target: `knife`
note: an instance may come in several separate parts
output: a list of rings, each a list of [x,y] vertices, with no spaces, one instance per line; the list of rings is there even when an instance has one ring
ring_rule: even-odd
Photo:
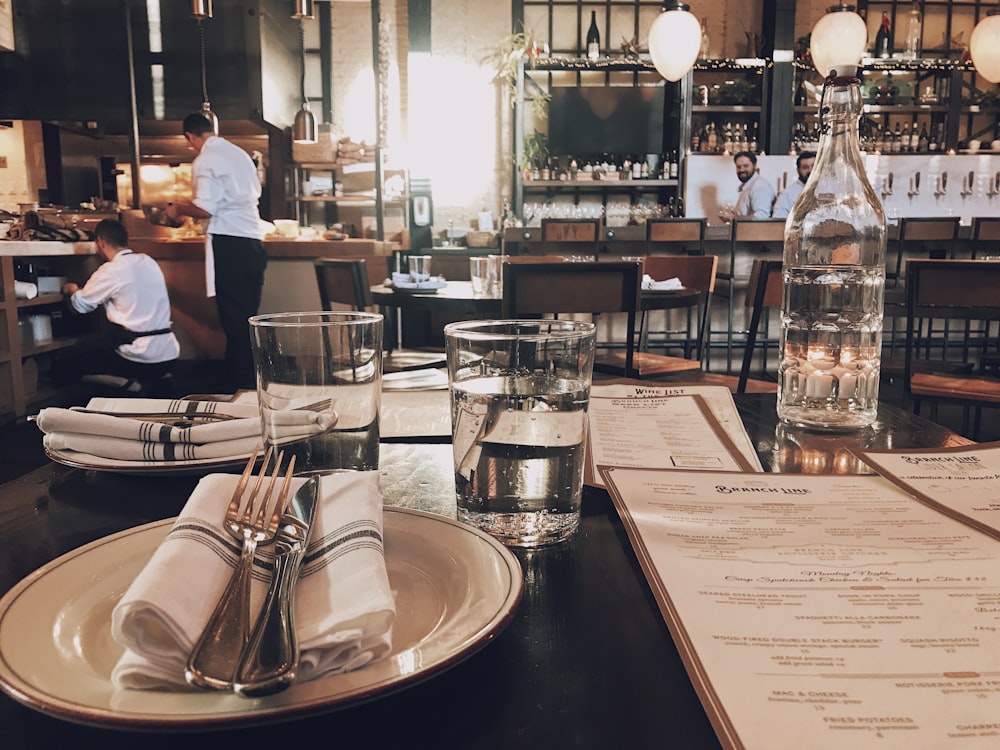
[[[299,653],[293,613],[293,592],[307,544],[318,504],[319,492],[319,476],[314,476],[301,486],[293,497],[281,519],[275,540],[274,573],[262,612],[254,627],[235,674],[234,689],[241,696],[250,698],[273,694],[287,688],[296,677]]]

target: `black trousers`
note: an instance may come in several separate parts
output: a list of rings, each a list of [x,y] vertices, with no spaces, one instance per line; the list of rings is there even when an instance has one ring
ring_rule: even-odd
[[[251,345],[248,318],[258,314],[267,259],[262,242],[255,239],[223,235],[212,235],[212,247],[214,256],[217,310],[226,339],[224,387],[228,390],[256,389],[256,380]]]

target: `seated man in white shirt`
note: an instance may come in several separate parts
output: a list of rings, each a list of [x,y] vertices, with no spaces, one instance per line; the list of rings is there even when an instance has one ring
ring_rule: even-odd
[[[740,151],[733,157],[737,178],[740,183],[735,207],[724,207],[720,212],[720,217],[728,223],[734,219],[770,219],[775,196],[774,188],[760,173],[757,167],[757,157],[752,151]]]
[[[102,306],[113,331],[111,348],[90,352],[67,363],[67,370],[77,375],[90,374],[114,375],[139,382],[159,378],[169,371],[171,363],[179,357],[179,344],[171,329],[169,297],[162,272],[155,260],[144,254],[137,254],[128,248],[128,234],[122,223],[106,218],[95,227],[95,245],[106,262],[97,268],[82,288],[70,281],[61,288],[75,313],[89,313]]]
[[[797,158],[796,167],[798,179],[789,185],[777,196],[771,218],[787,218],[795,201],[801,193],[804,186],[812,170],[816,156],[814,152],[801,152]]]

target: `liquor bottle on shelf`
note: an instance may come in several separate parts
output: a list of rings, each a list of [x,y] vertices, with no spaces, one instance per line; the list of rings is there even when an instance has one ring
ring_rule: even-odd
[[[918,151],[922,153],[928,152],[930,150],[927,123],[922,123],[918,139]]]
[[[931,153],[935,153],[938,151],[939,147],[936,130],[932,126],[929,132],[928,143],[927,150]]]
[[[910,138],[910,127],[909,123],[906,123],[902,131],[902,133],[899,152],[906,153],[910,151],[910,147],[911,143]]]
[[[902,134],[900,126],[898,122],[896,124],[896,128],[893,135],[893,144],[892,149],[893,153],[897,154],[901,153],[902,149]]]
[[[902,54],[902,58],[913,60],[919,58],[920,54],[922,33],[922,18],[920,8],[919,0],[912,0],[911,8],[906,18],[906,34],[905,45]]]
[[[749,141],[748,147],[751,152],[757,153],[759,149],[758,123],[754,122]]]
[[[805,106],[807,103],[807,95],[804,83],[804,78],[800,78],[794,97],[794,106]]]
[[[591,61],[597,61],[600,56],[600,34],[596,20],[596,11],[592,9],[590,25],[586,37],[586,57]]]
[[[678,196],[676,204],[676,210],[675,217],[685,217],[684,206],[683,197]]]
[[[892,51],[892,45],[890,21],[887,13],[883,12],[880,26],[875,38],[875,43],[873,55],[876,57],[885,59],[891,57]]]
[[[719,150],[719,145],[718,136],[714,122],[710,122],[707,127],[707,135],[705,139],[705,148],[702,149],[711,153]]]
[[[710,44],[710,38],[708,32],[707,18],[703,17],[701,23],[702,32],[701,36],[700,57],[703,60],[709,60]]]
[[[916,153],[920,151],[920,135],[918,129],[918,125],[916,120],[914,120],[911,129],[909,148],[910,153]]]
[[[637,155],[632,164],[631,178],[635,180],[642,179],[642,168],[647,165],[644,157]],[[625,178],[627,175],[623,175]]]
[[[728,153],[734,153],[734,148],[733,131],[731,123],[727,122],[724,127],[723,132],[723,150]]]
[[[783,268],[785,289],[781,315],[777,406],[779,418],[783,423],[828,430],[862,429],[874,423],[877,411],[880,370],[886,240],[886,217],[880,201],[868,179],[859,148],[859,120],[863,105],[857,68],[849,68],[826,80],[822,105],[824,125],[813,172],[792,209],[785,226]]]
[[[677,179],[679,166],[677,150],[670,152],[668,179]]]

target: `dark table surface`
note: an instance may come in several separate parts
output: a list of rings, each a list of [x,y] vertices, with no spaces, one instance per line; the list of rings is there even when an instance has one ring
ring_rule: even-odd
[[[145,734],[84,726],[49,717],[20,704],[6,695],[0,696],[0,748],[170,748],[183,747],[294,746],[307,738],[332,747],[348,742],[368,747],[459,748],[717,748],[719,743],[685,671],[616,512],[604,490],[586,488],[580,532],[569,541],[554,547],[515,553],[524,568],[525,593],[511,624],[482,650],[446,672],[394,694],[331,713],[285,723],[213,732]],[[87,542],[136,525],[177,515],[196,483],[197,477],[137,477],[73,469],[53,463],[5,484],[0,491],[0,593],[52,559]],[[882,405],[876,427],[859,435],[833,437],[776,429],[773,395],[738,395],[735,400],[766,469],[788,471],[855,471],[860,467],[843,457],[843,445],[864,444],[874,447],[935,447],[969,442],[950,431],[888,405]],[[450,444],[383,444],[382,473],[385,502],[455,516]]]

